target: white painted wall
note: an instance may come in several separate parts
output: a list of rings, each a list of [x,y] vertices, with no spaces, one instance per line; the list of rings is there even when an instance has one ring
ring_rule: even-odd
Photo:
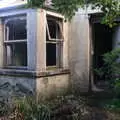
[[[78,92],[87,92],[89,87],[89,49],[90,45],[89,34],[89,23],[88,16],[89,15],[85,14],[76,13],[76,14],[71,22],[69,26],[69,63],[71,71],[71,80],[74,90],[76,90]]]

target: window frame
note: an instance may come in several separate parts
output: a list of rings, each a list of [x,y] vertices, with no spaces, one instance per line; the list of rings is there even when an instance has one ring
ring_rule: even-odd
[[[56,68],[62,68],[63,64],[63,59],[62,61],[63,55],[63,50],[64,36],[64,17],[61,15],[56,13],[48,12],[46,14],[46,33],[48,36],[48,41],[46,38],[46,46],[47,48],[47,43],[56,44],[56,65],[52,65],[48,66],[50,65],[47,66],[47,57],[46,60],[46,65],[47,69]],[[58,24],[60,29],[61,39],[53,38],[50,36],[50,32],[48,24],[48,20],[52,19],[52,17],[54,21],[55,19],[56,24]],[[47,56],[47,52],[46,50],[46,54]]]
[[[26,45],[28,41],[27,38],[29,36],[26,36],[26,39],[14,40],[9,40],[9,36],[8,38],[9,34],[9,29],[6,33],[6,25],[9,21],[16,19],[14,20],[19,19],[26,20],[26,27],[27,25],[27,13],[23,13],[25,14],[18,14],[11,16],[7,16],[8,18],[5,17],[4,19],[5,19],[3,23],[4,28],[3,26],[4,31],[3,29],[4,38],[3,42],[4,48],[4,66],[5,68],[18,69],[27,69],[28,68],[28,56],[26,56],[27,62],[27,64],[24,66],[19,66],[11,65],[7,65],[7,58],[8,60],[7,55],[7,47],[6,49],[7,45],[13,44],[13,45],[17,43],[19,44],[20,43],[26,43]],[[27,33],[27,26],[26,28],[26,35]],[[7,33],[7,38],[6,40],[6,35]],[[12,61],[13,63],[13,60]]]
[[[58,41],[60,42],[64,40],[64,36],[63,36],[63,25],[60,24],[60,21],[57,20],[55,21],[57,25],[58,24],[60,29],[60,33],[62,38],[61,39],[58,39],[58,38],[52,38],[50,34],[49,25],[48,25],[48,21],[46,21],[46,23],[47,25],[46,25],[47,35],[48,35],[48,38],[50,41]],[[49,19],[50,20],[50,18]],[[54,20],[54,19],[53,20]],[[63,20],[62,20],[63,21]],[[63,23],[63,22],[62,23]],[[58,31],[57,31],[58,32]],[[58,34],[58,33],[57,34]]]

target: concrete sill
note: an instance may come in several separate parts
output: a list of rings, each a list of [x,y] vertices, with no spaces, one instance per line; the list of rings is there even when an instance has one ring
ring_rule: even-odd
[[[32,78],[30,77],[35,78],[46,77],[60,75],[65,74],[69,74],[70,72],[70,70],[68,69],[58,69],[50,71],[43,72],[37,71],[22,70],[8,69],[0,69],[0,75],[2,76],[6,76],[21,77],[28,77]]]

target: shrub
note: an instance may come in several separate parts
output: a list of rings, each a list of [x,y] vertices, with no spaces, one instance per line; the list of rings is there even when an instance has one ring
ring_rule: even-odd
[[[120,58],[119,60],[120,56],[120,48],[116,48],[118,49],[115,49],[110,52],[106,53],[103,55],[103,59],[104,63],[102,67],[98,69],[95,69],[96,74],[100,76],[101,77],[102,77],[109,82],[109,87],[114,89],[116,93],[119,92],[120,94],[120,77],[119,79],[120,75]]]
[[[107,102],[105,105],[105,108],[108,110],[118,111],[119,113],[120,109],[120,100],[116,98],[108,101]]]

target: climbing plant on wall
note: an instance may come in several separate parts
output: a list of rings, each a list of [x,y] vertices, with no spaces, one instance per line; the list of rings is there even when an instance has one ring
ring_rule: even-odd
[[[58,12],[62,13],[66,18],[70,20],[74,15],[77,10],[81,7],[84,8],[89,5],[93,6],[92,7],[92,9],[96,9],[96,8],[102,11],[104,15],[102,22],[103,23],[109,25],[111,27],[115,25],[115,24],[114,20],[118,17],[120,16],[120,1],[118,0],[50,0],[52,1],[52,5],[54,9]],[[28,7],[44,7],[45,0],[28,0]]]

